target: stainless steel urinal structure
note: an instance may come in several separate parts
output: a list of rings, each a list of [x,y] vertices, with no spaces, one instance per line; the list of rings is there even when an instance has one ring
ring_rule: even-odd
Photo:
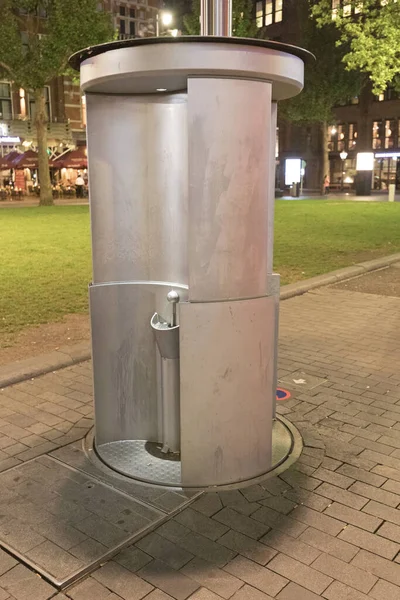
[[[72,64],[80,67],[82,90],[86,93],[90,197],[93,253],[93,282],[90,288],[95,406],[95,442],[98,455],[112,468],[137,479],[161,484],[200,487],[225,485],[249,480],[270,470],[275,462],[272,443],[275,403],[279,277],[272,272],[273,244],[275,147],[277,102],[301,92],[306,52],[298,48],[267,41],[214,36],[170,38],[148,38],[108,44],[84,50],[73,57]]]

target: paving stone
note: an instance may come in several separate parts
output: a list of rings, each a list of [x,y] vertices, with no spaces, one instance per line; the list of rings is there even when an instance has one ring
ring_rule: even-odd
[[[9,518],[0,520],[0,539],[12,548],[21,552],[26,552],[37,546],[45,541],[45,538],[37,533],[31,528],[24,523],[16,519]]]
[[[92,516],[75,524],[76,528],[90,537],[110,548],[122,542],[128,536],[125,532],[103,519],[97,516]]]
[[[395,585],[400,586],[400,565],[383,558],[364,550],[361,550],[352,561],[352,565],[361,569],[366,572],[392,583]]]
[[[69,550],[73,547],[85,541],[87,537],[85,534],[70,526],[67,522],[60,519],[50,517],[45,521],[35,525],[35,530],[42,536],[55,543],[64,550]]]
[[[203,514],[208,517],[211,517],[223,508],[222,502],[217,493],[205,493],[191,505],[191,508]]]
[[[363,469],[345,464],[338,468],[338,472],[349,477],[351,477],[356,480],[373,486],[380,487],[385,481],[385,477],[384,477]]]
[[[328,470],[337,471],[337,470],[342,464],[342,462],[331,458],[329,457],[325,457],[322,462],[321,467]]]
[[[342,561],[330,555],[322,554],[313,564],[313,568],[314,568],[337,580],[358,590],[359,591],[367,594],[375,584],[377,579],[370,571],[366,572],[357,567],[354,558],[351,564]]]
[[[194,558],[191,562],[181,569],[181,572],[201,585],[217,594],[223,598],[229,599],[233,594],[243,586],[243,582],[239,579],[223,570],[217,568],[200,558]]]
[[[56,589],[23,565],[19,564],[0,577],[0,588],[4,589],[8,593],[17,600],[47,600],[56,594]]]
[[[175,520],[189,529],[195,532],[200,533],[204,536],[214,541],[226,533],[229,528],[219,523],[215,522],[209,518],[189,508],[188,508],[176,516]]]
[[[280,478],[294,488],[299,487],[307,490],[312,491],[320,485],[320,481],[309,477],[297,471],[293,470],[288,470],[280,475]]]
[[[369,600],[370,596],[367,596],[361,592],[338,581],[334,581],[324,593],[323,596],[328,600]]]
[[[395,557],[400,550],[400,545],[388,540],[353,526],[350,525],[340,533],[338,537],[357,546],[373,552],[385,558],[392,559]]]
[[[400,460],[391,456],[387,456],[370,450],[364,450],[360,456],[375,463],[379,465],[384,465],[392,468],[400,472]],[[374,472],[377,472],[374,468]]]
[[[345,522],[356,526],[367,531],[373,532],[378,528],[382,521],[383,520],[365,513],[337,503],[333,503],[330,507],[327,508],[324,514],[331,516]]]
[[[2,575],[18,564],[17,560],[16,560],[11,556],[3,550],[0,550],[0,576]]]
[[[389,466],[381,465],[377,465],[372,469],[373,473],[376,473],[386,478],[395,480],[396,481],[400,482],[400,470],[398,470]]]
[[[293,582],[317,594],[321,594],[333,580],[329,577],[298,561],[282,554],[279,554],[269,563],[268,568],[278,573]]]
[[[178,570],[192,559],[193,555],[175,544],[164,538],[156,533],[151,533],[138,542],[135,545],[148,555],[161,560],[173,568]]]
[[[317,595],[310,591],[296,584],[296,583],[291,582],[278,594],[277,599],[280,600],[317,600],[321,598],[321,596]]]
[[[384,522],[382,526],[377,530],[376,534],[385,538],[393,541],[400,544],[400,528],[399,526],[389,522]]]
[[[313,527],[331,535],[336,535],[344,528],[344,523],[330,516],[318,512],[303,506],[299,506],[293,511],[291,515],[293,518],[302,522],[309,526]]]
[[[389,521],[398,525],[400,525],[400,511],[388,506],[374,501],[370,501],[363,509],[363,512],[373,515],[382,519]]]
[[[291,490],[286,492],[285,496],[291,500],[297,505],[304,505],[314,510],[321,512],[330,505],[331,501],[330,500],[320,496],[315,493],[304,490]]]
[[[368,499],[358,495],[346,490],[337,487],[327,483],[324,483],[315,491],[319,494],[328,498],[332,500],[348,506],[355,509],[360,510],[368,501]]]
[[[222,567],[234,557],[235,553],[227,548],[194,532],[190,532],[183,538],[176,542],[180,546],[190,553],[212,563],[219,567]]]
[[[225,567],[225,570],[239,579],[261,591],[272,596],[276,596],[281,590],[288,583],[287,579],[272,571],[265,567],[263,567],[243,557],[238,556]]]
[[[160,590],[155,590],[152,592],[147,596],[146,595],[146,600],[172,600],[172,597],[169,595]],[[209,596],[208,600],[217,600],[219,599],[215,596],[214,595],[214,599],[210,597]],[[204,596],[203,600],[207,600],[207,596]],[[190,597],[194,599],[194,596]],[[115,597],[115,600],[117,600],[117,597]],[[200,597],[198,598],[201,600]]]
[[[93,573],[92,577],[95,579],[105,587],[110,589],[125,600],[140,600],[152,591],[153,587],[145,581],[115,562],[110,562]]]
[[[177,543],[180,541],[190,533],[190,530],[174,520],[170,520],[160,526],[156,531],[158,534],[175,543]]]
[[[260,591],[253,587],[249,586],[246,583],[241,589],[232,596],[232,600],[272,600],[271,596],[268,595]]]
[[[185,600],[200,587],[195,581],[186,576],[181,571],[176,571],[161,561],[154,560],[138,572],[138,574],[141,578],[170,595],[177,600]]]
[[[86,538],[83,542],[73,547],[68,549],[69,553],[84,562],[91,562],[99,558],[108,551],[108,548],[96,541],[90,538]]]
[[[290,517],[281,515],[281,514],[267,507],[262,507],[251,516],[253,518],[267,525],[271,528],[279,529],[292,536],[293,537],[297,537],[306,529],[306,525]]]
[[[28,558],[47,572],[54,576],[58,581],[68,577],[73,573],[79,570],[84,566],[83,562],[50,541],[46,541],[26,553]]]
[[[395,494],[400,495],[400,482],[389,479],[382,485],[381,489],[392,492]]]
[[[309,566],[321,553],[313,547],[299,540],[286,535],[282,532],[276,530],[272,530],[260,540],[264,544],[270,546],[276,550],[285,554]]]
[[[260,485],[256,484],[258,485],[253,485],[246,488],[241,489],[241,494],[245,497],[247,501],[252,502],[258,502],[269,497],[270,497],[270,493]]]
[[[343,541],[335,537],[310,527],[298,538],[305,543],[315,548],[340,559],[349,563],[358,551],[358,548]]]
[[[361,482],[356,482],[348,490],[365,497],[387,505],[393,507],[397,507],[400,503],[400,496]]]
[[[281,496],[272,496],[267,499],[260,502],[261,504],[279,512],[283,514],[288,514],[295,508],[298,503],[292,501],[285,497]]]
[[[97,581],[92,577],[90,577],[72,587],[67,590],[67,594],[74,600],[108,600],[110,597],[110,592],[107,588]]]
[[[140,550],[139,548],[132,546],[123,550],[113,558],[114,561],[135,573],[137,571],[153,560],[153,558]]]
[[[276,551],[236,531],[231,530],[217,541],[220,544],[263,566],[265,566],[277,553]]]
[[[326,482],[341,488],[346,489],[353,483],[354,483],[354,479],[329,470],[322,468],[318,468],[315,472],[313,476],[315,478]]]
[[[378,442],[374,442],[370,440],[367,440],[363,438],[353,438],[350,443],[364,449],[370,449],[380,453],[389,455],[393,452],[393,448]]]
[[[400,588],[382,579],[380,579],[371,591],[370,596],[376,600],[398,600],[400,593]]]
[[[236,531],[256,540],[263,536],[269,529],[268,526],[244,515],[239,514],[234,510],[228,507],[227,507],[216,514],[213,519]]]

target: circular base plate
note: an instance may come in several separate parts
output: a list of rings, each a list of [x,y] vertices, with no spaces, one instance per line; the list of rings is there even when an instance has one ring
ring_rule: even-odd
[[[167,456],[163,457],[151,447],[145,440],[124,440],[98,445],[94,444],[98,457],[111,469],[130,478],[147,483],[172,487],[182,487],[181,478],[181,463],[175,457],[170,460]],[[294,440],[291,429],[280,418],[273,423],[272,446],[272,466],[263,473],[268,474],[284,463],[292,453]]]

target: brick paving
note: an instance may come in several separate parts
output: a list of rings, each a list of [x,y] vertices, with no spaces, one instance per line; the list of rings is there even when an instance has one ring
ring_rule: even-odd
[[[281,303],[279,377],[292,392],[291,400],[280,403],[277,411],[294,423],[302,433],[305,446],[300,459],[287,471],[252,488],[204,495],[179,514],[62,593],[5,551],[0,551],[0,600],[67,600],[187,600],[272,600],[368,600],[397,600],[400,596],[400,381],[399,298],[333,288],[321,289]],[[89,362],[74,366],[0,391],[0,470],[3,471],[81,439],[91,426],[91,379]]]

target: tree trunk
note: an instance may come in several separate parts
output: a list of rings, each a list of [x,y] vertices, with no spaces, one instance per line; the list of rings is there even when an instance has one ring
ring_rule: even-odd
[[[40,194],[40,200],[39,205],[44,206],[54,205],[53,198],[49,167],[49,159],[47,151],[47,126],[46,103],[43,87],[34,91],[35,103],[35,121],[37,137],[38,151],[39,174]]]
[[[329,141],[328,130],[328,125],[326,121],[321,122],[321,143],[322,147],[321,149],[322,153],[321,186],[321,193],[324,195],[325,192],[324,181],[326,175],[330,176],[329,150],[328,145]]]

